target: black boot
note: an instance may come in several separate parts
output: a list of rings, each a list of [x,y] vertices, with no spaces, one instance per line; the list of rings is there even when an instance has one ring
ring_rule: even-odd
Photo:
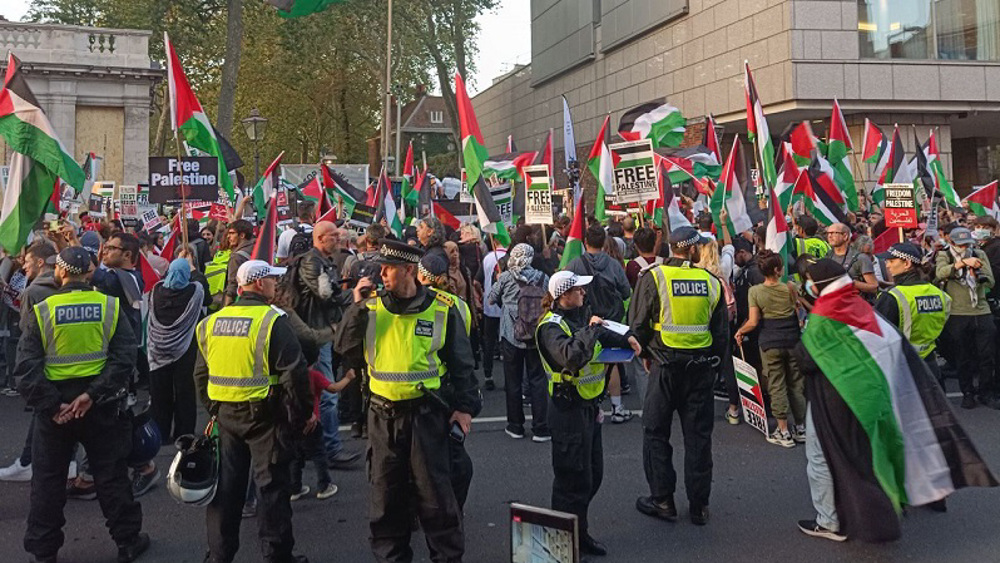
[[[580,542],[580,551],[585,554],[600,556],[604,556],[607,555],[607,548],[600,542],[589,535],[589,532],[582,535]]]
[[[644,514],[672,522],[677,520],[678,513],[672,497],[668,497],[658,501],[649,495],[645,497],[639,497],[636,502],[636,509],[640,512]]]
[[[150,545],[150,539],[147,533],[139,533],[130,543],[119,545],[117,559],[118,563],[130,563],[134,561],[148,549]]]

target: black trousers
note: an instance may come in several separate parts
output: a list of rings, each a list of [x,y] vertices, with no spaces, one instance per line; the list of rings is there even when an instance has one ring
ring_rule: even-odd
[[[552,509],[577,515],[581,538],[588,534],[588,513],[589,505],[602,484],[603,476],[602,426],[597,420],[599,405],[593,401],[576,401],[572,404],[560,406],[550,400],[548,415],[549,426],[552,433],[552,463],[554,476],[551,501]]]
[[[714,402],[712,388],[716,370],[705,364],[692,364],[684,360],[674,363],[655,365],[650,375],[642,419],[643,427],[643,464],[651,494],[656,500],[670,497],[675,492],[677,476],[672,461],[671,430],[674,412],[679,415],[683,434],[685,485],[689,501],[693,505],[707,506],[711,490],[712,470],[711,437],[714,421]]]
[[[410,546],[413,510],[415,509],[425,536],[431,560],[436,563],[456,563],[461,561],[464,553],[464,534],[461,513],[452,482],[448,413],[423,401],[409,401],[394,404],[390,410],[376,405],[378,398],[374,398],[368,414],[369,444],[367,454],[370,491],[370,517],[371,547],[376,560],[381,563],[413,561],[413,552]]]
[[[28,520],[24,543],[25,550],[39,558],[55,556],[65,541],[63,533],[67,472],[76,443],[81,443],[86,449],[99,503],[111,535],[117,545],[129,544],[142,529],[142,512],[140,504],[134,500],[126,461],[131,445],[131,426],[128,420],[114,408],[92,407],[84,417],[59,425],[46,416],[35,415],[33,437],[32,482]]]
[[[482,345],[483,354],[482,358],[484,374],[484,378],[491,379],[493,374],[494,356],[496,350],[499,343],[499,333],[500,317],[492,317],[484,315],[482,323],[482,334],[483,332]]]
[[[252,469],[258,503],[257,517],[258,533],[264,560],[270,563],[291,563],[294,544],[290,498],[291,464],[293,452],[289,445],[288,431],[272,422],[284,413],[274,413],[263,403],[222,403],[218,414],[220,458],[221,462],[216,495],[206,510],[206,518],[209,553],[208,561],[212,563],[228,563],[233,560],[240,546],[239,536],[242,519],[242,511],[247,495],[248,480]]]
[[[953,345],[956,347],[954,351],[958,361],[958,372],[960,388],[963,394],[978,394],[982,396],[992,396],[996,391],[994,380],[995,358],[993,348],[996,344],[996,328],[991,314],[967,316],[952,315],[947,321],[944,329]],[[975,383],[978,374],[978,389]]]
[[[507,424],[523,428],[525,421],[522,399],[522,386],[526,379],[531,401],[532,421],[533,434],[544,435],[548,433],[547,421],[548,399],[547,383],[538,350],[534,348],[519,348],[505,340],[501,341],[504,364]]]
[[[164,443],[169,445],[179,436],[194,433],[197,415],[197,403],[195,385],[192,375],[197,353],[197,346],[193,341],[187,351],[174,362],[151,371],[149,391],[151,399],[150,412],[152,418],[158,426]]]
[[[460,511],[464,513],[464,509],[474,472],[473,463],[465,448],[464,444],[449,438],[449,449],[451,464],[451,482]]]

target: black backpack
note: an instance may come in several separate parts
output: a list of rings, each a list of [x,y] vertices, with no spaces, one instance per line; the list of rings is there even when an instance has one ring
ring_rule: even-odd
[[[547,292],[541,286],[518,282],[519,290],[517,302],[517,315],[514,321],[514,337],[518,342],[535,346],[535,332],[539,321],[543,314],[542,301]]]
[[[305,233],[301,228],[297,228],[297,232],[292,238],[289,244],[289,249],[288,254],[289,258],[295,257],[305,253],[313,246],[313,238],[311,233]]]
[[[595,271],[586,256],[579,256],[589,276],[593,278],[587,289],[585,303],[590,306],[591,314],[607,320],[616,321],[621,321],[624,314],[624,303],[620,298],[615,288],[602,276]]]

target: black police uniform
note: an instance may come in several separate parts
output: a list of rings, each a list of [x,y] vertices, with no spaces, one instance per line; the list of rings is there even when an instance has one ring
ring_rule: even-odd
[[[461,512],[452,483],[449,419],[454,410],[475,416],[481,408],[481,398],[474,373],[474,358],[463,320],[457,308],[451,305],[447,312],[445,341],[437,356],[448,370],[442,377],[441,394],[451,407],[446,409],[428,397],[393,402],[372,393],[368,419],[369,445],[367,455],[370,490],[370,525],[372,550],[378,562],[410,562],[413,557],[410,541],[412,526],[411,507],[415,506],[433,562],[461,562],[464,552],[464,536]],[[349,306],[335,337],[335,349],[339,354],[355,356],[362,353],[370,312],[364,301]],[[389,313],[397,315],[416,314],[432,306],[437,297],[435,293],[417,284],[416,295],[402,300],[388,291],[380,297]],[[397,253],[414,252],[413,265],[419,260],[420,252],[400,243],[387,243],[396,248]]]
[[[216,495],[207,508],[206,519],[209,551],[206,561],[213,563],[230,563],[239,549],[239,535],[249,476],[252,468],[259,506],[257,519],[262,551],[266,562],[287,563],[304,560],[292,555],[294,544],[290,498],[291,466],[294,456],[294,433],[299,436],[313,411],[313,398],[309,382],[308,369],[299,343],[286,317],[279,316],[272,326],[268,351],[269,373],[279,375],[279,383],[266,400],[235,403],[211,401],[208,397],[208,369],[200,349],[193,376],[201,402],[212,413],[216,413],[219,430],[220,466]],[[252,292],[244,292],[238,301],[238,305],[269,307],[264,297]]]
[[[603,394],[593,399],[584,399],[570,384],[564,389],[555,388],[549,400],[548,422],[552,435],[552,461],[554,477],[552,489],[551,503],[552,509],[577,515],[581,542],[589,538],[588,508],[603,481],[603,454],[600,404]],[[552,313],[561,316],[573,333],[570,337],[557,323],[544,323],[538,328],[537,341],[539,351],[553,370],[577,372],[591,361],[597,342],[605,347],[628,348],[630,334],[620,335],[602,326],[589,326],[588,308],[581,307],[566,311],[553,304]]]
[[[653,360],[642,417],[644,430],[643,449],[644,467],[652,498],[656,501],[671,500],[676,488],[677,476],[673,466],[670,439],[673,414],[678,412],[684,437],[684,473],[686,491],[692,508],[708,507],[712,476],[711,436],[714,424],[715,408],[712,388],[718,369],[709,359],[717,356],[722,361],[732,361],[725,354],[729,332],[728,317],[724,298],[720,298],[712,313],[709,325],[713,343],[708,348],[693,350],[674,350],[665,345],[653,325],[660,320],[660,299],[653,275],[645,275],[639,278],[630,304],[629,323],[644,351],[643,356]],[[686,261],[675,257],[665,261],[664,266],[681,266]]]
[[[24,333],[18,342],[16,376],[23,377],[18,390],[34,410],[34,421],[31,502],[23,548],[38,559],[54,558],[64,542],[63,532],[67,469],[74,454],[75,444],[80,443],[86,449],[99,503],[112,537],[120,549],[136,543],[142,527],[142,506],[134,500],[126,461],[131,445],[131,423],[124,413],[126,388],[136,364],[137,342],[124,310],[129,306],[122,302],[113,336],[108,343],[107,360],[101,372],[93,376],[56,381],[47,380],[44,371],[46,353],[35,314],[26,315]],[[62,404],[68,404],[84,393],[88,393],[94,403],[85,416],[59,425],[52,420]],[[56,294],[94,289],[87,284],[74,281],[63,286]]]

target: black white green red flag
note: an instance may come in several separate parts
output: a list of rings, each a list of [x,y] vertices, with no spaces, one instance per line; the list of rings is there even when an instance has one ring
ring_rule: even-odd
[[[620,136],[627,141],[636,141],[647,138],[651,140],[654,148],[665,147],[678,147],[683,140],[686,124],[686,120],[679,109],[668,103],[665,98],[659,98],[626,111],[621,117],[618,130]]]
[[[273,192],[267,201],[266,210],[260,225],[250,259],[257,260],[263,260],[270,264],[274,263],[276,248],[278,214],[277,211],[277,201],[276,192]]]
[[[947,179],[941,161],[934,130],[932,129],[929,134],[928,139],[924,146],[924,150],[930,171],[934,180],[935,186],[942,195],[947,204],[952,207],[960,207],[960,199],[955,189]]]
[[[403,202],[410,205],[411,207],[416,208],[418,204],[418,194],[413,189],[413,185],[415,177],[414,170],[413,145],[412,139],[409,143],[402,171],[402,181],[401,194]]]
[[[584,251],[583,245],[584,227],[584,202],[585,198],[580,198],[576,205],[566,243],[559,266],[560,271],[565,269],[572,260],[582,255]]]
[[[991,217],[1000,221],[1000,206],[997,202],[998,181],[994,181],[984,186],[975,187],[973,192],[962,201],[968,202],[969,211],[976,216]]]
[[[258,217],[263,217],[267,211],[266,206],[269,205],[270,200],[277,192],[281,184],[281,161],[285,152],[283,150],[267,168],[251,192],[253,197],[253,202],[257,212]]]
[[[787,283],[790,266],[789,258],[791,254],[792,241],[785,216],[785,210],[780,203],[774,189],[768,191],[770,196],[769,215],[765,238],[765,248],[781,256],[783,267],[781,281]]]
[[[189,83],[179,59],[165,31],[164,39],[167,55],[169,100],[170,104],[171,125],[175,135],[179,135],[188,148],[189,152],[193,150],[216,158],[218,162],[219,182],[232,202],[236,199],[231,177],[225,165],[223,151],[214,129]]]
[[[899,133],[898,126],[895,126],[893,135],[885,152],[885,163],[879,179],[872,193],[872,199],[874,203],[879,204],[883,203],[885,198],[883,185],[893,183],[912,183],[913,179],[908,165],[905,158],[905,150]]]
[[[719,178],[719,182],[711,196],[710,209],[716,225],[722,226],[720,215],[724,207],[728,215],[725,227],[733,237],[753,228],[753,222],[748,213],[744,192],[749,183],[745,173],[746,167],[742,153],[742,149],[737,135],[734,139],[734,143]]]
[[[835,182],[845,198],[849,210],[855,212],[859,210],[859,200],[848,156],[853,151],[853,147],[849,131],[838,101],[834,99],[831,122],[826,150],[826,157],[833,170]]]
[[[793,201],[794,187],[803,171],[800,167],[794,153],[791,143],[785,142],[781,144],[782,164],[778,172],[777,182],[773,192],[776,198],[771,200],[773,206],[776,200],[782,213],[786,213]]]
[[[610,116],[609,114],[605,119],[589,154],[587,167],[596,180],[597,190],[595,201],[595,217],[603,221],[606,217],[605,203],[607,195],[613,195],[613,167],[611,155],[607,142],[607,138]]]
[[[747,61],[745,61],[745,90],[747,113],[748,138],[755,144],[759,157],[758,165],[762,179],[766,187],[772,187],[776,184],[775,151],[762,105]]]
[[[84,186],[85,174],[61,142],[39,103],[33,94],[21,70],[20,62],[13,54],[9,54],[3,87],[0,91],[0,137],[13,152],[0,215],[0,246],[13,256],[22,249],[32,228],[42,216],[60,178],[79,192]]]
[[[537,153],[533,151],[521,153],[512,152],[489,157],[483,164],[483,176],[490,181],[494,180],[502,182],[507,181],[518,181],[523,175],[523,168],[533,163],[536,158]]]
[[[846,223],[847,219],[844,209],[845,201],[839,189],[833,179],[833,172],[828,163],[817,153],[814,157],[812,163],[799,177],[795,185],[793,199],[801,196],[806,208],[817,221],[827,226],[837,223]]]

